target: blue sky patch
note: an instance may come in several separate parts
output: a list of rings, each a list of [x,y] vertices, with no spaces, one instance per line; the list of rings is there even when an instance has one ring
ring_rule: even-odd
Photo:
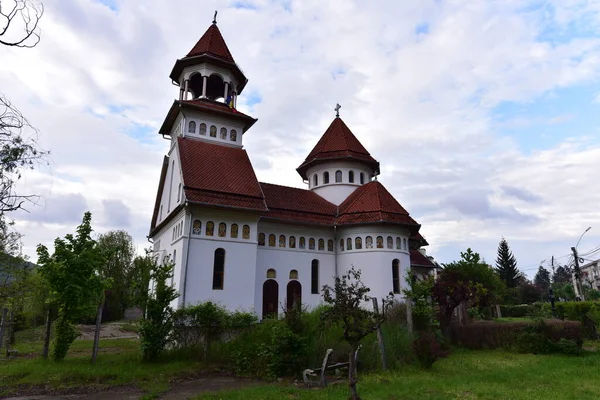
[[[94,0],[104,5],[114,12],[117,12],[119,9],[117,3],[118,0]]]

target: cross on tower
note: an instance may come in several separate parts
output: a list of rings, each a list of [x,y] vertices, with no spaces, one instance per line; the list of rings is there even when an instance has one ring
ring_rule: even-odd
[[[336,111],[336,117],[339,117],[339,109],[342,107],[338,104],[335,105],[337,106],[333,109]]]
[[[214,17],[212,23],[215,24],[217,23],[217,19],[216,21],[218,11],[216,10],[215,9]]]

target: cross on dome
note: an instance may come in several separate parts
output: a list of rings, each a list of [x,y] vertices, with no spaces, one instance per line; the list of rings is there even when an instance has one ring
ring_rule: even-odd
[[[218,11],[216,10],[215,9],[214,17],[212,23],[215,24],[217,23],[217,15]]]
[[[339,110],[341,107],[342,106],[338,103],[337,103],[335,108],[334,109],[336,112],[336,118],[339,118]]]

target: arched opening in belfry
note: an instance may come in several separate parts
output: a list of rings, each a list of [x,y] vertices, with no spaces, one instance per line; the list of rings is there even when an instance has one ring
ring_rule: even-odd
[[[225,84],[222,78],[218,74],[214,74],[209,76],[207,82],[206,94],[207,98],[212,100],[216,100],[220,98],[223,98],[225,89]]]
[[[201,97],[203,92],[203,79],[202,75],[198,73],[195,73],[190,77],[188,89],[192,94],[192,98],[195,99]]]

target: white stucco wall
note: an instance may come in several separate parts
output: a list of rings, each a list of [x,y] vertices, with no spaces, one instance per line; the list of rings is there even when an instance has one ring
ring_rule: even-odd
[[[360,180],[360,174],[363,173],[363,184],[370,182],[372,175],[372,171],[367,167],[361,163],[341,161],[333,161],[327,163],[319,164],[307,170],[307,175],[309,182],[309,188],[325,199],[337,205],[341,203],[355,190],[361,185]],[[342,171],[342,182],[336,182],[336,171]],[[354,171],[354,183],[349,182],[349,172]],[[324,183],[324,173],[329,172],[329,183]],[[315,175],[319,178],[316,186],[314,179]]]
[[[184,201],[184,196],[180,186],[182,183],[182,176],[178,151],[178,147],[176,145],[170,149],[168,156],[169,158],[167,171],[163,188],[157,221],[157,225],[167,218],[167,217],[178,205]]]
[[[183,136],[190,137],[207,141],[212,143],[216,143],[230,146],[239,147],[243,146],[243,134],[244,124],[239,121],[220,117],[199,111],[195,111],[187,110],[185,113],[185,126],[183,130]],[[210,126],[216,126],[216,137],[210,137]],[[202,123],[206,124],[206,131],[205,135],[200,135],[200,126]],[[190,132],[189,127],[189,123],[193,121],[195,124],[195,128],[193,132]],[[235,130],[236,141],[231,141],[231,134],[232,130]],[[221,138],[221,130],[223,127],[226,131],[226,135],[225,139]]]

